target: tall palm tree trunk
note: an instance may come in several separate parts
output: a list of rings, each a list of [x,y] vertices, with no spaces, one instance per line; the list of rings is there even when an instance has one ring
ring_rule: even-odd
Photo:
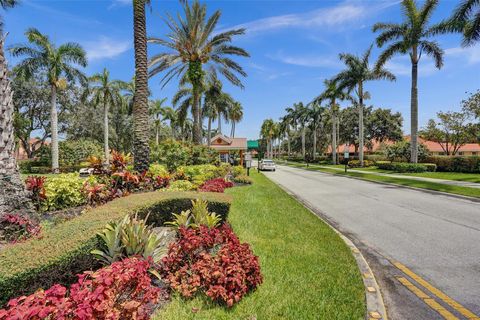
[[[211,144],[211,131],[212,117],[209,117],[208,120],[208,138],[207,145],[210,146]]]
[[[193,139],[194,143],[199,144],[203,143],[202,142],[201,124],[200,105],[200,90],[196,84],[195,86],[193,96],[193,103],[192,108],[194,124],[193,125]]]
[[[290,138],[290,134],[289,132],[287,136],[287,140],[288,156],[292,155],[291,154],[291,145]]]
[[[303,124],[302,129],[302,155],[304,160],[305,160],[306,152],[306,145],[305,147],[306,141],[305,142],[306,138],[306,128]]]
[[[314,162],[316,158],[317,139],[317,126],[315,122],[314,126],[313,139],[313,154],[312,156]]]
[[[335,107],[335,102],[336,101],[332,100],[332,145],[331,143],[332,150],[332,161],[335,166],[337,163],[337,127],[336,129],[337,123]]]
[[[145,4],[145,0],[134,0],[134,12],[133,16],[134,22],[134,40],[135,62],[135,91],[133,105],[134,131],[134,144],[133,148],[134,156],[134,168],[139,172],[144,172],[148,170],[149,166],[149,144],[148,107],[148,74],[147,51],[146,23]]]
[[[360,166],[363,167],[364,161],[364,126],[363,99],[363,84],[361,83],[360,82],[358,86],[359,102],[358,110],[359,114],[359,156]]]
[[[218,112],[218,122],[217,129],[219,134],[222,134],[221,119],[221,114],[222,113]]]
[[[104,145],[105,161],[105,165],[108,166],[110,162],[109,139],[109,125],[108,110],[108,106],[106,102],[104,102]]]
[[[416,62],[412,62],[412,75],[411,98],[411,157],[410,161],[413,163],[418,163],[418,90],[417,86],[418,78],[418,62],[414,61]]]
[[[56,105],[57,99],[57,88],[55,84],[51,84],[51,109],[50,113],[51,123],[51,141],[52,173],[59,173],[59,152],[58,129],[58,117]]]
[[[0,216],[4,213],[11,213],[15,212],[29,214],[33,213],[33,207],[28,197],[17,169],[17,165],[15,157],[15,141],[13,121],[14,117],[13,93],[11,90],[10,83],[8,76],[7,64],[5,60],[3,48],[4,38],[0,32]]]

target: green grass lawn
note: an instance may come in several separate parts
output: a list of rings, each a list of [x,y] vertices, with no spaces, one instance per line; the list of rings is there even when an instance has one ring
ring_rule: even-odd
[[[480,183],[480,174],[470,173],[443,172],[425,172],[423,173],[415,173],[401,174],[403,175],[423,177],[441,179],[459,181],[463,181],[476,183]]]
[[[189,300],[174,296],[171,303],[153,319],[243,319],[247,320],[304,319],[327,319],[331,320],[364,319],[366,310],[363,283],[355,261],[349,249],[335,232],[294,199],[261,174],[252,171],[253,186],[228,189],[228,193],[232,194],[234,199],[229,218],[231,225],[242,241],[250,243],[255,254],[259,256],[265,282],[254,292],[247,296],[239,303],[230,309],[209,302],[199,297]]]
[[[405,175],[405,178],[401,178],[386,176],[381,176],[368,173],[375,169],[371,168],[362,169],[363,172],[352,172],[350,171],[346,172],[328,168],[320,168],[311,166],[307,168],[304,164],[294,163],[288,163],[289,166],[301,168],[308,170],[319,171],[340,175],[345,175],[360,178],[365,180],[395,184],[419,188],[455,194],[473,197],[480,198],[480,188],[474,188],[450,185],[426,181],[423,181],[408,179],[408,175]]]

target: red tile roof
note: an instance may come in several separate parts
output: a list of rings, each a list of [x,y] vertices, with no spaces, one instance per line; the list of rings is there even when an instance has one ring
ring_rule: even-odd
[[[218,135],[217,135],[211,139],[211,146],[213,149],[220,150],[246,150],[247,148],[247,139],[245,138],[230,138],[220,134]],[[218,143],[218,139],[219,140],[223,141],[220,143]]]

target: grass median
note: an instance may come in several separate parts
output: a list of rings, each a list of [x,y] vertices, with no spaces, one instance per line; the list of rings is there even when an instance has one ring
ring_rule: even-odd
[[[363,319],[366,312],[363,283],[355,261],[349,249],[334,231],[293,198],[260,173],[252,172],[253,186],[235,188],[228,190],[234,199],[229,216],[229,221],[241,240],[250,243],[255,254],[259,256],[265,282],[254,292],[245,297],[242,301],[230,309],[217,305],[199,297],[189,300],[174,296],[171,303],[153,319],[259,319],[325,319],[352,320]]]
[[[474,188],[459,186],[445,184],[427,181],[424,181],[409,179],[407,175],[403,178],[370,174],[368,172],[372,170],[363,170],[366,172],[354,172],[348,171],[346,173],[337,169],[313,166],[306,167],[306,164],[296,163],[289,163],[286,165],[307,170],[318,171],[339,175],[349,176],[359,178],[370,181],[394,184],[424,189],[437,191],[460,195],[472,197],[476,198],[480,198],[480,188]],[[356,167],[355,171],[359,171]]]

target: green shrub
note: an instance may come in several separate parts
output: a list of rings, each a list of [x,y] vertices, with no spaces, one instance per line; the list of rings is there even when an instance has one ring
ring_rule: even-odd
[[[192,191],[197,189],[197,186],[191,182],[187,180],[177,180],[172,182],[171,182],[169,188],[168,186],[167,190],[172,191]]]
[[[392,162],[384,161],[378,161],[376,164],[379,169],[385,170],[389,170],[401,173],[419,173],[423,172],[432,171],[432,172],[436,170],[436,165],[429,163],[420,163],[416,164],[412,163]]]
[[[203,184],[206,181],[220,177],[224,177],[228,173],[230,169],[230,165],[224,166],[225,165],[217,166],[209,164],[205,164],[203,165],[199,165],[183,166],[179,167],[177,171],[183,174],[186,178],[194,183],[194,184],[199,185]]]
[[[365,155],[364,158],[366,160],[368,160],[375,163],[378,161],[384,161],[388,160],[384,154],[367,154],[369,155]]]
[[[73,166],[78,165],[82,162],[86,161],[90,156],[103,157],[104,153],[102,145],[97,142],[91,140],[85,139],[78,140],[67,140],[59,142],[59,160],[60,166]],[[39,160],[47,166],[51,166],[51,149],[50,145],[46,145],[39,151]]]
[[[82,191],[83,184],[84,180],[77,174],[72,173],[70,174],[61,174],[47,178],[45,183],[46,199],[42,203],[42,211],[49,211],[56,210],[78,206],[86,203],[86,199]]]
[[[162,165],[158,164],[151,164],[148,171],[151,175],[155,177],[159,176],[164,177],[169,175],[169,173],[166,167]]]
[[[480,173],[480,157],[476,156],[431,156],[426,159],[427,162],[436,164],[438,172],[452,172],[475,173]]]
[[[138,212],[138,216],[142,218],[148,217],[147,224],[163,225],[164,222],[173,220],[172,212],[179,212],[192,209],[191,200],[199,198],[207,201],[209,211],[217,213],[222,219],[226,219],[231,201],[231,196],[223,194],[219,194],[184,192],[150,192],[152,193],[135,194],[109,202],[105,205],[90,209],[80,216],[53,227],[43,230],[41,238],[36,238],[13,246],[9,246],[0,251],[0,306],[4,304],[12,297],[29,294],[40,288],[47,288],[56,283],[68,284],[77,280],[76,274],[99,266],[98,261],[89,253],[99,245],[96,233],[101,231],[107,223],[120,220],[128,213]]]
[[[386,158],[391,161],[410,161],[411,155],[411,149],[410,142],[403,140],[404,141],[399,141],[392,145],[387,146],[384,151]],[[429,153],[427,147],[419,142],[418,146],[418,160],[424,162]]]
[[[348,162],[348,166],[351,168],[357,168],[361,167],[361,165],[360,160],[351,160]],[[364,160],[364,164],[363,167],[369,167],[374,165],[373,161],[368,160]]]
[[[233,180],[235,183],[246,184],[252,184],[253,182],[253,180],[249,177],[245,175],[241,175],[234,177]]]
[[[157,146],[153,146],[151,152],[151,161],[160,163],[165,165],[170,172],[173,172],[180,166],[206,164],[214,164],[218,163],[218,153],[214,150],[208,147],[169,139],[162,142]]]
[[[245,170],[246,172],[245,168],[242,167],[244,166],[236,166],[232,167],[232,173],[233,177],[242,176],[240,175],[245,175]]]

